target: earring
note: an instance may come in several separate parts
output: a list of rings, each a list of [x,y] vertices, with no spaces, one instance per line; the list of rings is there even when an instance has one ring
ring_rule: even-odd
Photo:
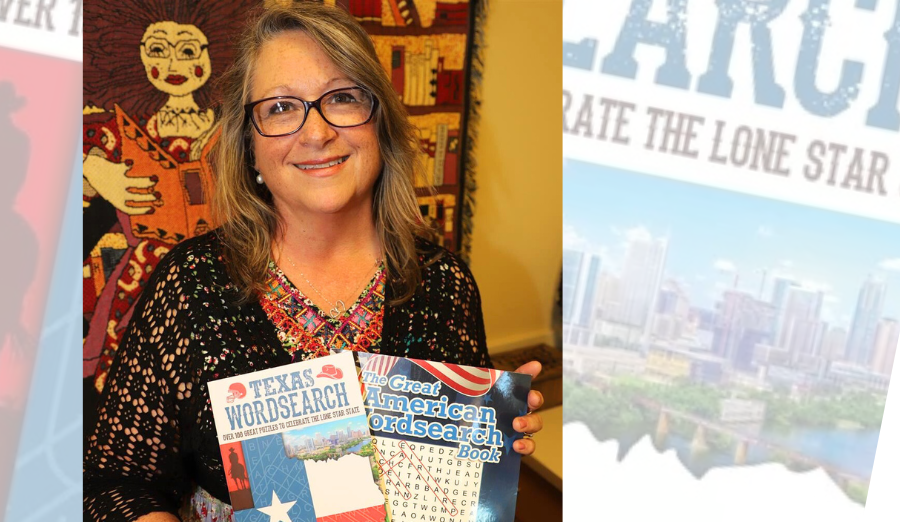
[[[261,185],[264,184],[264,180],[261,174],[258,174],[255,179],[256,179],[257,184]]]

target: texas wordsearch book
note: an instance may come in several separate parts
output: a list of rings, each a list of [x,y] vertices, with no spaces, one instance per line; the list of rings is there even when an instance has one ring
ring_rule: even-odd
[[[210,382],[209,388],[226,477],[236,522],[249,522],[277,520],[306,521],[337,521],[342,520],[383,522],[386,517],[384,496],[378,484],[378,472],[352,353],[347,352]]]
[[[359,358],[370,429],[375,437],[375,452],[385,486],[392,522],[431,520],[449,522],[485,521],[512,522],[514,518],[521,456],[512,449],[513,442],[522,436],[511,428],[513,419],[527,413],[527,397],[532,377],[524,374],[366,353],[360,353]]]

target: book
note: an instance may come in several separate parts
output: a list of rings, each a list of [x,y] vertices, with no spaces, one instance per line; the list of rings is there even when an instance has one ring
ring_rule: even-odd
[[[426,61],[425,77],[424,81],[425,85],[424,97],[422,101],[422,105],[435,105],[436,102],[437,78],[439,55],[439,50],[436,44],[432,39],[426,40],[425,53],[424,53]]]
[[[512,429],[513,418],[527,414],[527,397],[532,378],[525,374],[360,352],[359,358],[370,429],[375,439],[375,453],[385,486],[392,522],[434,520],[510,522],[514,520],[521,456],[512,449],[513,442],[522,436]]]
[[[199,159],[180,163],[154,142],[130,115],[116,104],[116,121],[122,135],[121,144],[123,161],[131,161],[133,166],[125,176],[130,177],[139,177],[150,171],[157,171],[159,180],[151,189],[159,193],[158,198],[153,204],[154,212],[148,214],[129,216],[131,232],[135,237],[167,241],[176,243],[188,238],[204,234],[213,228],[214,219],[210,197],[215,185],[214,176],[209,161],[209,155],[218,138],[217,130],[204,146]]]
[[[464,70],[459,70],[445,69],[442,63],[439,67],[437,75],[436,98],[436,104],[441,105],[460,105],[463,103],[464,91]]]
[[[349,12],[361,22],[373,22],[380,23],[382,14],[381,11],[381,0],[350,0],[348,5],[349,9]]]
[[[391,53],[391,74],[392,84],[397,94],[402,98],[405,87],[405,55],[406,57],[405,47],[401,45],[393,45]]]
[[[438,124],[436,127],[434,163],[434,186],[444,185],[444,172],[446,159],[448,138],[448,124]]]
[[[458,161],[460,147],[459,130],[457,129],[448,130],[447,137],[447,149],[444,157],[443,178],[444,185],[455,185],[458,181],[458,170],[459,168]]]
[[[403,103],[408,106],[414,105],[413,97],[415,90],[413,83],[415,77],[414,70],[416,66],[416,55],[407,49],[405,52],[404,85]]]
[[[270,520],[265,515],[298,521],[345,520],[383,522],[386,516],[385,497],[380,487],[371,434],[368,429],[355,363],[351,352],[336,354],[209,382],[209,391],[235,522]]]
[[[563,242],[562,271],[565,447],[580,449],[578,459],[566,459],[566,515],[615,520],[626,509],[631,520],[657,520],[688,513],[692,521],[716,521],[732,513],[742,520],[891,520],[900,512],[898,450],[900,427],[896,357],[900,335],[900,227],[897,89],[900,68],[884,69],[885,57],[900,50],[882,37],[900,30],[898,4],[818,10],[798,3],[766,14],[776,50],[752,65],[731,38],[707,37],[722,30],[725,10],[672,8],[667,23],[656,26],[644,4],[583,3],[565,6],[563,62]],[[816,48],[807,36],[820,26],[827,40],[838,34],[871,34],[852,60],[838,48]],[[677,32],[679,38],[650,40],[642,37],[650,25]],[[826,90],[826,63],[843,64]],[[663,52],[670,60],[662,68],[649,56]],[[617,493],[597,503],[593,493],[612,489]],[[870,72],[853,79],[850,67]],[[800,16],[803,24],[783,24]]]
[[[468,4],[462,3],[437,2],[436,5],[433,26],[438,27],[466,26],[468,22]]]

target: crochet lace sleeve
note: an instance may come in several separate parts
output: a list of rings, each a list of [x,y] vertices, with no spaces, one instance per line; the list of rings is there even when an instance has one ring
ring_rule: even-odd
[[[473,276],[467,265],[458,260],[451,269],[451,278],[454,296],[451,314],[457,315],[459,319],[455,325],[451,324],[451,331],[458,339],[458,343],[462,350],[462,364],[480,367],[493,367],[488,353],[480,292]]]
[[[487,347],[480,292],[473,276],[467,265],[456,256],[446,251],[442,251],[442,255],[435,261],[427,265],[424,272],[423,285],[426,298],[425,312],[426,316],[426,331],[422,336],[430,346],[429,351],[421,355],[422,358],[480,367],[492,367]],[[414,303],[413,308],[419,307]]]
[[[126,336],[116,355],[98,409],[98,422],[87,442],[83,471],[85,520],[111,521],[132,520],[150,512],[161,511],[176,513],[181,499],[189,485],[180,453],[181,427],[185,422],[184,411],[192,392],[189,367],[190,357],[190,319],[189,300],[182,291],[186,269],[173,252],[164,258],[153,274],[137,305]]]

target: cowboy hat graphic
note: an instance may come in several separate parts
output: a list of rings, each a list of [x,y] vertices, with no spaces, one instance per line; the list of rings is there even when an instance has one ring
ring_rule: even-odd
[[[323,366],[320,372],[316,377],[323,377],[333,379],[339,379],[343,376],[342,369],[336,368],[333,364],[329,364]]]

